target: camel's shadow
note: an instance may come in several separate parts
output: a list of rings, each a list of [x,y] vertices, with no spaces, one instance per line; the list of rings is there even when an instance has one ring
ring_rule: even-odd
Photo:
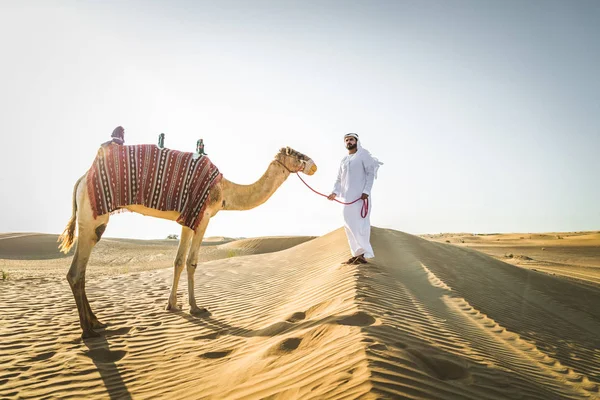
[[[83,339],[83,342],[88,349],[84,354],[92,360],[100,374],[101,378],[108,393],[110,399],[131,399],[132,397],[126,385],[122,375],[116,363],[126,355],[126,352],[121,350],[114,351],[110,349],[110,346],[106,338],[113,335],[119,335],[118,331],[105,330],[100,337]]]
[[[313,328],[321,325],[330,324],[358,326],[370,325],[373,322],[362,317],[362,313],[357,313],[361,315],[336,315],[328,316],[315,320],[304,320],[291,317],[288,320],[276,322],[264,328],[253,330],[242,327],[234,326],[214,318],[210,312],[198,314],[192,314],[181,311],[175,313],[188,322],[199,327],[206,328],[213,331],[213,333],[197,337],[193,339],[215,339],[222,336],[230,335],[244,338],[259,337],[273,337],[304,329]]]
[[[233,336],[241,338],[273,337],[326,324],[352,325],[357,326],[365,325],[354,315],[350,316],[346,315],[328,316],[313,320],[305,320],[302,312],[296,313],[287,320],[276,322],[264,328],[254,330],[232,325],[228,323],[215,318],[210,311],[194,314],[184,311],[165,312],[180,317],[188,323],[194,325],[204,331],[211,331],[195,337],[192,340],[206,340],[215,339],[225,336]],[[99,331],[101,336],[87,339],[80,339],[88,349],[84,354],[92,360],[100,374],[110,399],[131,399],[132,396],[127,387],[117,362],[124,358],[127,352],[122,350],[111,350],[109,340],[113,337],[127,335],[132,327],[124,327],[117,329],[108,328]],[[203,358],[210,358],[221,357],[223,352],[210,352],[204,354]],[[229,353],[224,351],[224,355]]]

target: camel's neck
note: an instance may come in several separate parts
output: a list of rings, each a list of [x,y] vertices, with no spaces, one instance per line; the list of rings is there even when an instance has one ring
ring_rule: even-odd
[[[288,177],[290,173],[286,168],[277,161],[272,161],[267,170],[259,180],[250,185],[239,185],[231,182],[225,179],[221,181],[224,204],[223,210],[248,210],[256,207],[266,202]]]

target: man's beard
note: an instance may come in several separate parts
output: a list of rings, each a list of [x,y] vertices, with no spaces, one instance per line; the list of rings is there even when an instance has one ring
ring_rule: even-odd
[[[346,146],[347,149],[349,150],[353,150],[357,148],[357,143],[351,144],[353,143],[348,143]]]

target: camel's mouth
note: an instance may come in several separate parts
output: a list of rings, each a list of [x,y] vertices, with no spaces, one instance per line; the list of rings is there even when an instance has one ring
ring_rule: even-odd
[[[312,164],[308,171],[305,171],[306,174],[309,175],[309,176],[314,174],[317,170],[317,166],[314,164]]]

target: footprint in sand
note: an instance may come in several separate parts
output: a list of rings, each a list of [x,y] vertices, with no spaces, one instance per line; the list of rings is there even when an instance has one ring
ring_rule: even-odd
[[[57,353],[52,351],[50,352],[48,352],[40,354],[31,358],[30,359],[31,362],[46,360],[51,358]]]
[[[306,313],[304,312],[295,312],[286,320],[287,322],[294,323],[305,319],[306,317]]]
[[[389,348],[384,344],[380,343],[376,343],[376,344],[371,345],[368,347],[370,350],[383,351],[387,350]]]
[[[289,352],[290,351],[297,349],[300,344],[303,340],[300,338],[288,338],[281,342],[278,347],[281,351]]]
[[[376,321],[376,319],[370,315],[366,313],[361,311],[349,316],[340,317],[336,322],[341,325],[354,326],[366,326],[373,325]]]
[[[230,354],[231,354],[232,350],[226,350],[224,351],[208,352],[201,355],[199,356],[202,358],[213,359],[217,359],[225,357]]]
[[[88,357],[96,362],[105,363],[109,363],[118,361],[125,357],[128,352],[120,350],[113,351],[106,349],[95,349],[84,353]]]
[[[469,374],[467,367],[459,364],[459,363],[451,360],[433,355],[427,355],[420,351],[409,349],[407,352],[414,357],[414,360],[425,372],[434,377],[441,380],[457,380],[467,378]]]
[[[298,348],[298,347],[302,341],[302,338],[293,337],[295,338],[289,338],[282,341],[278,344],[270,348],[266,355],[270,356],[280,356],[284,354],[289,353]]]

